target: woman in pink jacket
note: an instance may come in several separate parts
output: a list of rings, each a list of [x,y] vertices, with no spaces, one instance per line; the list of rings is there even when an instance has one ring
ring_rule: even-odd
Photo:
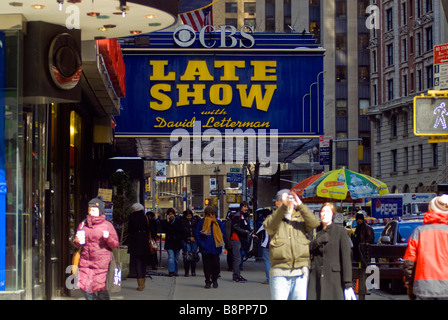
[[[119,246],[118,236],[112,224],[105,219],[104,210],[104,202],[98,198],[94,198],[89,203],[88,215],[84,221],[79,225],[74,242],[75,246],[79,247],[82,246],[78,272],[78,286],[83,292],[87,300],[110,300],[106,287],[106,281],[108,269],[111,257],[111,250]]]

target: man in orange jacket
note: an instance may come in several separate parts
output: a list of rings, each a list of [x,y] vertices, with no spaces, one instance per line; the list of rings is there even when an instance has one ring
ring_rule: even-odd
[[[421,299],[448,299],[448,224],[448,195],[444,195],[433,198],[429,205],[428,211],[424,216],[424,224],[416,228],[409,239],[408,246],[404,258],[404,281],[408,290],[408,295],[410,299],[420,298]]]

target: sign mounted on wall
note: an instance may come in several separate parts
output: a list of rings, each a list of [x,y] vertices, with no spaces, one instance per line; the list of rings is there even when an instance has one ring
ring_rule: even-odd
[[[151,47],[145,49],[122,46],[126,68],[126,98],[122,99],[122,111],[117,120],[116,136],[166,136],[179,127],[192,133],[194,125],[200,122],[202,130],[216,129],[223,133],[227,130],[246,129],[277,129],[280,136],[318,136],[323,134],[323,79],[322,75],[324,50],[316,45],[311,35],[293,34],[260,34],[249,32],[236,32],[234,27],[220,26],[220,29],[208,26],[213,32],[201,31],[198,35],[184,26],[173,33],[151,33]]]

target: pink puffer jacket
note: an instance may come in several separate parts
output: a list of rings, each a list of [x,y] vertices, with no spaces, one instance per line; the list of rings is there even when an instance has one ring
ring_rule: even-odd
[[[78,282],[78,287],[84,291],[95,292],[103,290],[106,290],[106,281],[107,273],[110,261],[111,250],[116,248],[119,246],[119,242],[117,234],[112,224],[105,220],[105,214],[97,217],[87,215],[85,222],[79,225],[78,230],[84,230],[85,234],[86,242],[82,249],[79,263]],[[105,239],[102,232],[106,230],[109,232],[109,237]],[[80,246],[75,242],[73,243],[77,246]]]

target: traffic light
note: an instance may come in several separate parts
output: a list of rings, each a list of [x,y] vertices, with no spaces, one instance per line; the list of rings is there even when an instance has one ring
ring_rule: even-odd
[[[207,206],[211,205],[211,199],[210,198],[206,198],[204,202],[205,204],[205,206]]]
[[[418,96],[414,97],[414,134],[421,136],[443,136],[448,135],[448,125],[447,121],[448,115],[448,91],[428,91],[429,96]]]

